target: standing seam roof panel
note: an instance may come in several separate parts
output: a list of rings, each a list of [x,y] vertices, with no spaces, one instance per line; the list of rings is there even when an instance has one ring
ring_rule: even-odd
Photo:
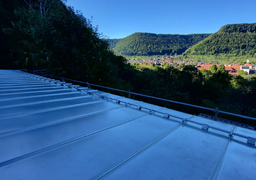
[[[24,73],[20,71],[0,70],[0,179],[90,179],[256,179],[256,150],[255,143],[256,135],[255,131],[177,111],[91,89],[63,83],[61,87],[59,81],[49,82],[50,78],[43,78],[39,80],[39,76]],[[82,92],[77,91],[78,87]]]

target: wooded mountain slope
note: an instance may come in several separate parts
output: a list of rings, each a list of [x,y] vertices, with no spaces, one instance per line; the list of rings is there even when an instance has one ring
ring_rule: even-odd
[[[245,55],[254,55],[256,52],[256,23],[252,23],[254,24],[236,24],[226,25],[222,27],[219,31],[211,35],[207,38],[195,45],[188,49],[184,54],[189,55],[211,55],[223,53],[230,54],[232,54],[236,56]]]
[[[108,39],[109,48],[112,49],[114,48],[120,39]]]
[[[116,54],[121,55],[130,55],[128,56],[135,55],[164,55],[166,54],[171,55],[169,54],[174,55],[175,53],[180,54],[182,54],[188,48],[209,36],[211,34],[202,34],[180,35],[163,34],[141,33],[135,33],[123,39],[122,39],[114,41],[114,40],[109,39],[110,46]]]

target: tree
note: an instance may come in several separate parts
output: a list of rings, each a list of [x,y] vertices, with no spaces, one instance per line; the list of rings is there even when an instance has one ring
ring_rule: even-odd
[[[256,81],[256,74],[253,74],[252,76],[252,80]]]
[[[217,67],[217,71],[225,72],[225,66],[224,65],[220,65]]]
[[[15,61],[14,63],[17,68],[24,68],[35,69],[39,67],[44,68],[48,65],[47,59],[49,59],[50,49],[46,47],[45,42],[47,30],[52,29],[52,18],[63,16],[63,12],[65,11],[65,7],[61,0],[52,0],[44,1],[40,0],[28,1],[24,0],[19,2],[11,1],[15,7],[10,13],[13,13],[13,16],[10,21],[12,25],[2,28],[3,32],[10,37],[8,42],[12,44],[10,49],[9,56],[15,55]],[[39,15],[44,12],[43,16]]]
[[[236,76],[236,77],[232,79],[231,83],[233,88],[237,89],[242,87],[244,83],[245,79],[240,75]]]
[[[241,70],[240,71],[239,69],[238,73],[240,76],[247,75],[249,74],[245,71]]]
[[[211,65],[213,66],[210,66],[209,70],[212,74],[216,72],[217,70],[217,66],[215,65]]]
[[[249,116],[252,111],[255,110],[256,104],[256,81],[249,81],[240,77],[236,79],[238,80],[237,84],[239,84],[235,87],[226,91],[223,95],[221,99],[221,103],[234,109],[238,111],[243,115]]]
[[[207,72],[208,71],[204,68],[200,69],[200,71],[202,74],[206,74]]]
[[[231,87],[231,83],[232,75],[229,75],[228,72],[224,71],[217,71],[214,73],[205,81],[203,89],[204,92],[203,93],[205,98],[213,101],[217,102],[222,93],[227,90]]]
[[[180,80],[180,83],[183,83],[183,87],[187,90],[189,101],[191,103],[200,105],[202,102],[202,83],[203,79],[202,74],[195,66],[191,65],[185,65],[180,75],[182,80]]]
[[[201,68],[203,69],[200,69],[201,74],[202,74],[205,79],[205,80],[209,78],[211,74],[211,72],[206,70],[207,69]]]
[[[0,61],[0,69],[16,69],[17,67],[15,61],[17,61],[18,57],[18,55],[16,51],[15,52],[13,46],[15,45],[15,41],[12,41],[12,32],[7,30],[9,30],[13,27],[12,22],[16,20],[16,18],[14,14],[14,11],[17,6],[21,6],[22,3],[18,0],[10,0],[6,1],[1,1],[0,4],[0,52],[1,56]]]

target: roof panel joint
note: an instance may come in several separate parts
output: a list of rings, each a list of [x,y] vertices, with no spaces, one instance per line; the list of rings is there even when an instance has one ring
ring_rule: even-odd
[[[165,113],[164,115],[165,119],[166,117],[168,120],[170,115],[167,113]]]
[[[141,106],[137,106],[136,109],[141,110],[142,107]]]
[[[247,144],[250,144],[255,146],[256,139],[252,137],[247,137]]]
[[[202,129],[208,131],[209,127],[207,124],[202,124]]]

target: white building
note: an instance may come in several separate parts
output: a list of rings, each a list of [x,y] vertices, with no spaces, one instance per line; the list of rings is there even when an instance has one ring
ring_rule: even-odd
[[[240,66],[240,70],[242,70],[248,73],[249,74],[255,74],[255,67],[251,64],[247,63],[245,64]]]

